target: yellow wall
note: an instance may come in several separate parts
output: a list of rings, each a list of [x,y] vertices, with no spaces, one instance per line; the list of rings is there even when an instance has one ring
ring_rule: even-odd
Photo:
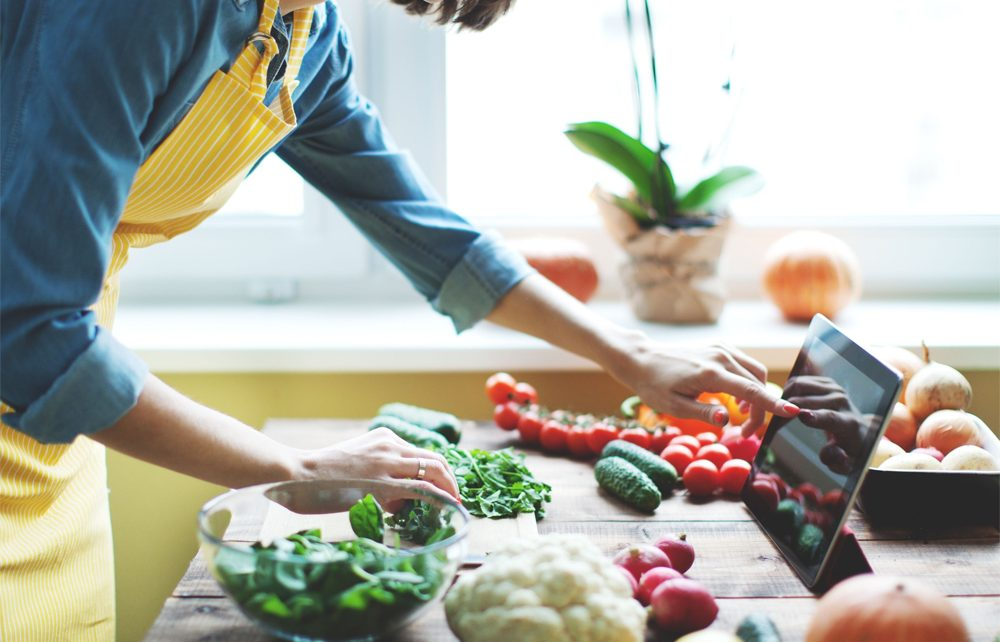
[[[119,642],[141,640],[197,549],[194,518],[200,505],[223,489],[110,453],[109,472],[116,561]],[[486,372],[455,374],[392,374],[334,375],[312,374],[183,374],[163,376],[164,380],[194,399],[260,428],[268,417],[370,417],[381,404],[390,401],[402,401],[449,411],[463,418],[488,419],[492,410],[483,393]],[[628,391],[600,373],[517,373],[537,388],[545,406],[600,413],[613,413]],[[972,410],[996,431],[1000,425],[1000,372],[967,372],[975,394]],[[785,373],[773,373],[771,380],[784,382]]]

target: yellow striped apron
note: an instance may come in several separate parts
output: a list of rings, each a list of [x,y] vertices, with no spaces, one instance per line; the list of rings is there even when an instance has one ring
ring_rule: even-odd
[[[114,639],[114,576],[104,447],[83,436],[68,445],[44,445],[0,423],[0,642],[108,641]],[[265,0],[257,32],[250,40],[228,72],[217,71],[194,106],[138,170],[112,241],[111,259],[100,298],[93,307],[100,326],[111,329],[118,296],[118,274],[126,262],[130,248],[154,245],[194,228],[223,205],[255,162],[296,126],[291,96],[312,20],[312,8],[295,11],[284,84],[270,107],[263,104],[268,64],[279,49],[270,34],[279,0]]]

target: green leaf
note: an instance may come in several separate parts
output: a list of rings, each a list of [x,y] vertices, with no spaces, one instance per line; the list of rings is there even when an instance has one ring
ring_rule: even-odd
[[[384,533],[383,510],[373,496],[369,493],[349,509],[349,518],[352,529],[357,536],[367,538],[379,542],[383,541]]]
[[[647,202],[652,203],[657,212],[665,216],[670,213],[676,190],[673,178],[668,165],[664,160],[659,164],[661,193],[654,194],[654,173],[657,162],[656,152],[645,145],[640,141],[609,124],[601,122],[572,123],[565,132],[570,141],[581,150],[607,163],[623,174],[634,186],[639,197]]]
[[[741,166],[730,166],[724,168],[715,174],[699,182],[678,200],[677,209],[682,212],[689,213],[701,211],[709,212],[728,203],[735,198],[748,195],[757,192],[763,185],[763,180],[759,173],[749,167]]]

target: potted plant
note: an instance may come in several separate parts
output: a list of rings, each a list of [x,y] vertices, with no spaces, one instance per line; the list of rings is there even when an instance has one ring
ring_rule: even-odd
[[[642,96],[637,65],[633,54],[633,62],[639,120],[639,135],[634,137],[605,122],[583,122],[570,125],[564,133],[577,148],[613,166],[632,184],[632,192],[626,196],[610,194],[599,187],[595,188],[593,195],[608,231],[625,252],[620,274],[635,315],[643,320],[680,323],[715,322],[722,311],[725,295],[717,268],[731,217],[726,206],[732,199],[755,192],[762,186],[761,176],[754,170],[744,166],[726,166],[689,186],[677,185],[665,155],[667,148],[660,136],[656,62],[648,0],[644,0],[645,22],[650,54],[656,147],[647,146],[642,140]],[[630,45],[635,48],[630,12],[626,3]]]

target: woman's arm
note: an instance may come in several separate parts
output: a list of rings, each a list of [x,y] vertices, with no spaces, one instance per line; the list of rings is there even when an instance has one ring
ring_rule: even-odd
[[[603,318],[540,275],[531,275],[512,288],[487,318],[495,323],[536,337],[595,362],[612,376],[659,410],[676,416],[697,418],[719,425],[728,423],[728,412],[721,406],[696,402],[695,398],[702,392],[725,392],[750,403],[751,415],[747,425],[760,426],[765,411],[792,417],[797,411],[796,406],[770,396],[764,387],[768,374],[764,366],[735,348],[719,345],[700,349],[682,348],[656,344],[643,333],[616,325]]]
[[[405,480],[411,486],[428,490],[435,486],[457,498],[458,492],[456,483],[442,456],[413,446],[386,429],[372,431],[360,437],[344,440],[324,449],[300,450],[279,443],[233,418],[196,403],[150,374],[145,383],[137,404],[113,426],[88,436],[113,449],[141,460],[207,481],[230,487],[239,487],[262,483],[298,479],[367,478]],[[419,458],[426,461],[425,481],[412,480],[419,468]]]

